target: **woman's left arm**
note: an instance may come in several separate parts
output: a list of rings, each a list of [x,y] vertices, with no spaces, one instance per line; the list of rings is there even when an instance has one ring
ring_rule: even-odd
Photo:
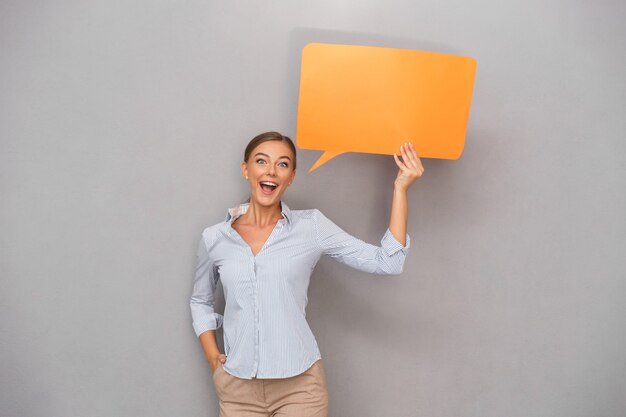
[[[414,181],[421,176],[424,170],[414,150],[408,145],[401,148],[402,162],[395,154],[394,157],[400,169],[394,184],[394,191],[389,228],[382,237],[380,246],[372,245],[353,236],[343,230],[317,209],[313,210],[313,216],[316,241],[322,253],[356,269],[367,272],[384,275],[402,274],[404,262],[410,243],[410,237],[406,234],[408,213],[407,202],[407,190]]]
[[[395,153],[393,158],[400,169],[394,182],[394,187],[390,218],[389,229],[395,238],[404,246],[406,242],[405,238],[407,231],[408,208],[407,197],[407,192],[414,181],[421,177],[424,171],[421,161],[411,143],[407,144],[403,144],[400,148],[402,159],[401,161]]]

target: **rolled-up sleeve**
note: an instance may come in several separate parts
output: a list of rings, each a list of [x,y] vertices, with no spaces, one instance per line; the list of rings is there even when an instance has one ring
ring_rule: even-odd
[[[406,245],[402,245],[394,236],[388,228],[382,237],[380,246],[376,246],[363,241],[347,233],[329,219],[320,210],[315,210],[315,232],[317,241],[323,253],[351,267],[362,271],[376,274],[395,275],[402,273],[406,256],[410,247],[410,237],[406,233]]]
[[[214,295],[217,284],[219,278],[216,272],[207,247],[204,235],[200,239],[197,252],[197,260],[192,294],[190,298],[190,305],[194,330],[197,336],[208,330],[213,330],[221,327],[223,320],[223,315],[219,314],[214,311]]]

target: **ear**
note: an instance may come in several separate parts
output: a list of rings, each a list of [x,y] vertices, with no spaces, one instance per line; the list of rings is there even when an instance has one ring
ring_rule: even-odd
[[[247,180],[248,179],[248,175],[247,164],[245,161],[241,163],[241,169],[243,177]]]

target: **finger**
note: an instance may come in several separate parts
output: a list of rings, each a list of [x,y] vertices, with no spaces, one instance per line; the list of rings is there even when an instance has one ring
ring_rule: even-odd
[[[421,175],[423,168],[415,150],[411,142],[403,144],[404,152],[404,159],[407,170],[413,173]]]
[[[412,143],[410,143],[410,147],[412,156],[417,168],[421,169],[423,172],[423,166],[421,162],[421,160],[417,154],[417,153]]]
[[[406,146],[407,164],[407,166],[411,168],[412,170],[416,170],[418,169],[417,158],[416,154],[412,146],[409,142]]]
[[[408,158],[407,154],[406,156],[406,151],[401,148],[403,147],[400,147],[400,154],[402,155],[397,155],[397,159],[400,165],[397,165],[401,168],[405,170],[409,168],[406,166],[406,162]]]
[[[400,146],[400,151],[402,156],[402,160],[405,165],[406,165],[409,159],[408,152],[408,150],[406,146],[406,143],[405,143]]]
[[[418,157],[414,147],[411,142],[407,146],[408,150],[407,151],[407,155],[408,161],[407,165],[410,166],[411,170],[421,176],[424,170],[423,166],[422,166],[420,158]]]
[[[394,159],[399,168],[404,171],[405,169],[406,171],[406,166],[404,164],[394,152]]]
[[[408,172],[416,172],[417,170],[417,166],[416,168],[415,162],[411,161],[410,151],[408,145],[409,144],[405,145],[402,145],[402,150],[403,160],[405,167]]]

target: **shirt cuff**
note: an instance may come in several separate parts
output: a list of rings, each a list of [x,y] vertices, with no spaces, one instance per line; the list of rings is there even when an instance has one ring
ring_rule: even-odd
[[[402,251],[404,255],[406,255],[410,246],[410,237],[407,232],[405,237],[406,241],[406,245],[403,246],[395,237],[388,228],[385,233],[381,241],[381,247],[383,247],[390,257],[399,251]]]
[[[199,318],[193,321],[193,327],[195,332],[198,337],[203,333],[208,330],[214,330],[222,326],[223,322],[223,315],[216,313],[212,313],[212,314]]]

